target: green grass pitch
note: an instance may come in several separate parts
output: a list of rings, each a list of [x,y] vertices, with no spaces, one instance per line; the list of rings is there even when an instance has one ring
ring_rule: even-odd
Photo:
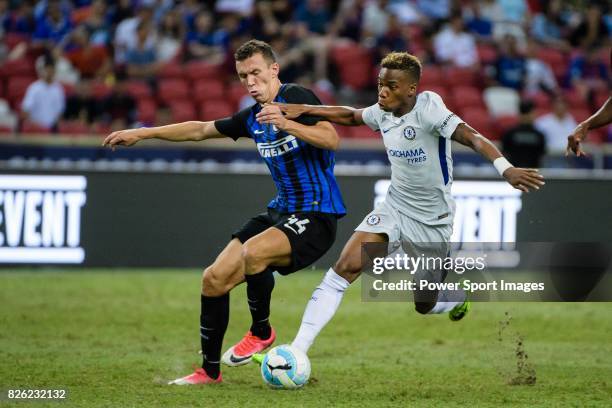
[[[266,388],[255,365],[223,369],[224,385],[193,387],[166,386],[166,381],[189,373],[199,361],[199,295],[200,275],[199,271],[112,270],[28,271],[0,272],[0,406],[150,407],[301,406],[329,407],[342,406],[471,406],[612,406],[612,305],[608,303],[477,303],[465,320],[454,324],[445,316],[419,316],[409,303],[361,303],[359,282],[347,292],[342,307],[311,349],[312,381],[299,391],[276,391]],[[274,291],[271,320],[278,333],[277,344],[290,342],[297,329],[307,300],[323,273],[306,271],[287,277],[279,277]],[[250,321],[244,286],[234,289],[231,298],[231,319],[223,349],[238,340],[248,328]],[[7,402],[5,390],[10,389],[68,389],[68,400],[61,402]],[[510,385],[518,378],[517,365],[526,362],[518,356],[524,351],[528,354],[527,364],[535,369],[536,382],[532,385]]]

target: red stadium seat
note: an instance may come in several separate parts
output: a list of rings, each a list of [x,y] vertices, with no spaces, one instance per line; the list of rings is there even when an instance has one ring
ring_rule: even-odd
[[[74,135],[87,135],[91,133],[88,125],[83,123],[79,121],[61,121],[58,125],[58,132],[60,133]]]
[[[111,132],[111,127],[108,125],[103,123],[97,122],[96,123],[95,122],[91,131],[96,134],[110,134]]]
[[[91,84],[91,93],[93,97],[97,99],[101,99],[107,97],[112,91],[112,90],[109,86],[104,83],[100,81],[96,81]]]
[[[584,120],[591,116],[591,114],[589,110],[584,108],[580,108],[580,107],[576,108],[570,107],[569,110],[571,114],[576,121],[578,123],[579,123]]]
[[[462,86],[477,86],[477,76],[475,71],[470,69],[454,67],[449,67],[445,70],[444,75],[445,83],[449,86],[453,87]]]
[[[8,126],[2,125],[0,125],[0,137],[4,137],[11,136],[14,132],[12,128]]]
[[[433,65],[424,66],[419,83],[420,87],[424,88],[425,87],[435,86],[436,87],[444,86],[445,81],[444,79],[444,75],[441,68]]]
[[[534,94],[522,97],[525,99],[529,99],[533,101],[535,105],[536,109],[549,110],[551,109],[552,101],[550,96],[544,92],[539,92]]]
[[[241,82],[233,82],[228,86],[227,97],[228,101],[237,109],[243,97],[248,95],[248,93],[244,87]]]
[[[185,69],[185,76],[189,79],[193,81],[204,79],[219,79],[223,77],[223,69],[222,65],[215,64],[211,64],[206,62],[200,61],[194,61],[186,64]]]
[[[208,100],[224,99],[226,95],[225,87],[223,82],[217,80],[211,79],[202,79],[195,82],[193,95],[196,102],[202,102]]]
[[[160,79],[179,78],[184,78],[184,70],[182,65],[174,61],[170,61],[161,67],[158,72],[158,76]]]
[[[371,84],[372,60],[371,54],[369,50],[363,47],[356,45],[341,45],[333,48],[331,54],[333,60],[340,74],[341,80],[344,84],[355,89],[362,89]]]
[[[567,104],[569,108],[580,109],[588,109],[587,101],[583,97],[580,93],[571,89],[564,92],[564,97]]]
[[[146,82],[137,80],[130,80],[124,85],[129,95],[136,99],[149,98],[152,94],[150,86]]]
[[[200,109],[200,119],[204,121],[214,120],[230,116],[235,112],[235,110],[231,103],[221,100],[219,101],[210,101],[203,104]]]
[[[460,115],[463,121],[486,137],[490,139],[494,140],[498,138],[498,133],[493,126],[488,112],[485,108],[474,107],[470,107],[462,110]]]
[[[485,105],[483,100],[481,91],[477,88],[472,86],[454,86],[451,91],[451,96],[453,99],[455,104],[463,109],[472,107],[485,108]]]
[[[5,62],[0,68],[0,76],[8,78],[16,76],[21,77],[27,76],[34,77],[36,76],[36,72],[34,62],[27,58],[22,58],[18,59]]]
[[[189,100],[175,100],[167,104],[170,108],[172,114],[172,118],[174,122],[183,122],[197,119],[196,110],[193,103]]]
[[[482,64],[487,65],[494,64],[498,57],[498,52],[495,46],[487,44],[480,44],[476,46],[479,59]]]
[[[15,33],[9,32],[4,34],[3,42],[7,47],[10,51],[11,50],[17,45],[21,43],[28,43],[29,41],[29,37],[19,33]]]
[[[336,103],[336,99],[333,93],[329,91],[319,87],[315,86],[313,89],[313,91],[317,97],[321,100],[324,105],[335,105]]]
[[[380,133],[374,131],[367,126],[354,126],[349,128],[350,129],[349,134],[351,138],[367,139],[380,138]]]
[[[147,124],[151,124],[155,123],[157,106],[154,100],[150,99],[144,99],[138,101],[137,112],[137,116],[139,121]]]
[[[50,133],[50,129],[41,126],[31,122],[28,121],[24,121],[21,127],[21,133],[28,134],[45,134]]]
[[[559,66],[562,66],[563,68],[567,68],[567,62],[565,57],[563,53],[557,49],[551,48],[547,48],[543,47],[538,50],[537,54],[537,58],[546,63],[552,68]]]
[[[23,77],[13,76],[7,83],[6,95],[7,99],[13,102],[23,99],[24,96],[30,84],[37,80],[35,77]],[[12,105],[16,108],[16,102]]]
[[[187,81],[180,79],[165,79],[158,82],[158,100],[162,103],[172,100],[181,99],[185,99],[189,98],[190,90]]]
[[[607,91],[600,91],[595,94],[595,103],[597,110],[610,98],[610,93]]]
[[[519,117],[517,116],[498,116],[500,117],[495,118],[495,124],[502,132],[507,130],[515,126],[519,123]]]
[[[74,85],[65,83],[61,83],[62,86],[66,97],[71,95],[74,93],[75,87]]]

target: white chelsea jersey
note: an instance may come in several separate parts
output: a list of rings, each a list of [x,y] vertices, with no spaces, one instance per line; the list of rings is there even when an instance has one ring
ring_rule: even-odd
[[[376,104],[364,109],[362,116],[365,123],[371,128],[381,132],[391,167],[391,184],[385,201],[404,215],[428,225],[437,225],[452,224],[454,213],[454,202],[451,196],[452,173],[451,136],[459,124],[464,123],[459,117],[446,108],[440,96],[434,92],[426,91],[418,94],[415,105],[411,111],[400,117],[395,117],[392,113],[384,111]]]

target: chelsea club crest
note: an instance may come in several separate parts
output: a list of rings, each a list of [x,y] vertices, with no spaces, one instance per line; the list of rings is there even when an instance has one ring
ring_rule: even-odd
[[[411,126],[406,126],[408,127],[404,128],[403,133],[404,137],[408,140],[414,140],[416,136],[416,132],[414,128]]]

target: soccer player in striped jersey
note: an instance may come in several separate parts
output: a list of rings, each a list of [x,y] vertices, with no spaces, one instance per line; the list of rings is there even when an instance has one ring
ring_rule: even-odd
[[[202,282],[200,328],[203,363],[194,373],[170,382],[178,385],[218,383],[222,381],[220,367],[222,342],[229,320],[229,290],[246,280],[248,303],[252,316],[252,324],[246,335],[223,355],[223,363],[234,366],[248,363],[254,354],[270,346],[275,341],[275,333],[269,322],[271,292],[274,286],[273,270],[284,275],[305,268],[323,255],[335,241],[337,221],[346,211],[334,174],[334,151],[338,145],[339,137],[329,122],[318,117],[305,115],[295,120],[282,119],[268,124],[259,123],[256,119],[264,104],[274,102],[320,104],[319,99],[309,90],[294,84],[282,84],[278,78],[279,66],[272,48],[266,42],[251,40],[241,46],[235,53],[236,67],[240,80],[257,103],[229,117],[209,122],[193,121],[159,127],[127,130],[111,133],[102,144],[110,146],[131,146],[141,140],[152,138],[174,141],[201,140],[224,137],[253,139],[262,158],[268,167],[278,190],[277,196],[269,203],[267,211],[249,220],[236,232],[214,262],[204,270]]]
[[[266,106],[256,117],[263,124],[277,119],[281,111],[290,119],[304,114],[318,116],[342,125],[367,125],[374,130],[380,131],[391,165],[391,184],[384,202],[365,217],[345,246],[337,262],[326,274],[308,302],[301,325],[293,345],[306,353],[320,331],[334,315],[348,286],[359,277],[364,266],[361,253],[362,243],[373,242],[383,243],[405,241],[417,244],[432,243],[448,245],[451,237],[454,212],[454,202],[451,196],[452,170],[451,139],[468,146],[494,164],[499,173],[514,187],[525,192],[538,189],[544,184],[542,176],[534,169],[515,168],[504,158],[495,145],[472,128],[445,106],[439,95],[429,91],[417,93],[418,82],[421,74],[421,64],[417,58],[405,52],[394,52],[383,58],[378,80],[378,103],[364,109],[338,106],[314,106],[287,104]],[[469,307],[465,294],[448,291],[433,291],[415,301],[415,309],[422,314],[449,313],[450,319],[456,321],[464,317]],[[441,253],[445,256],[448,252],[442,248]]]

